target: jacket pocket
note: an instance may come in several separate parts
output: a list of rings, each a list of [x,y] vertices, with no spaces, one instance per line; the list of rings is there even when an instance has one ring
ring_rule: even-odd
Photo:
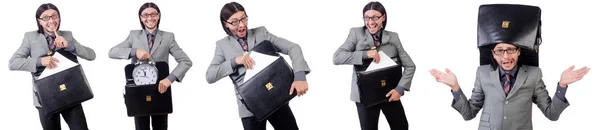
[[[490,119],[490,114],[487,113],[483,113],[482,112],[480,121],[479,126],[479,130],[491,129],[491,125],[489,121]]]

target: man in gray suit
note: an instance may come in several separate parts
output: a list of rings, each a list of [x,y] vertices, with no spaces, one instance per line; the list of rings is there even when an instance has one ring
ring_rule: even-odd
[[[398,33],[386,30],[387,20],[387,12],[384,7],[380,2],[374,1],[364,5],[363,12],[364,26],[360,27],[355,27],[351,29],[346,40],[335,52],[333,58],[334,65],[355,65],[352,75],[351,90],[350,99],[355,102],[359,117],[360,125],[362,130],[377,130],[381,111],[386,118],[391,130],[405,130],[409,129],[409,124],[404,109],[403,105],[400,99],[404,95],[405,91],[410,91],[412,81],[416,68],[415,64],[403,46],[399,38]],[[384,96],[389,97],[388,102],[381,103],[370,107],[361,101],[362,97],[360,92],[356,70],[356,66],[363,66],[378,63],[380,58],[378,50],[384,53],[398,63],[402,67],[404,71],[396,72],[401,78],[397,85]]]
[[[451,87],[454,98],[452,105],[467,121],[473,119],[481,109],[483,109],[479,126],[479,130],[532,130],[532,103],[535,103],[545,116],[552,121],[556,121],[565,108],[570,105],[565,96],[568,85],[582,79],[590,69],[586,67],[576,70],[571,66],[563,72],[557,86],[557,91],[551,99],[542,80],[542,70],[537,67],[537,47],[540,43],[541,35],[535,35],[539,27],[539,8],[530,6],[516,5],[485,5],[480,7],[479,32],[478,34],[481,56],[492,55],[490,63],[478,67],[476,75],[475,85],[473,89],[471,98],[467,99],[459,85],[455,75],[448,69],[443,72],[434,69],[430,70],[431,75],[435,77],[436,81],[443,83]]]
[[[75,40],[72,33],[69,31],[58,31],[60,24],[60,18],[61,16],[56,6],[50,3],[43,4],[36,10],[36,15],[38,30],[25,33],[23,41],[20,47],[12,56],[9,62],[9,69],[15,71],[24,71],[31,72],[34,81],[41,73],[44,69],[52,69],[58,66],[55,62],[61,62],[50,55],[56,52],[65,52],[64,56],[77,62],[77,57],[79,57],[90,61],[95,59],[96,57],[94,50],[82,45]],[[34,105],[38,110],[41,123],[44,130],[61,130],[60,119],[61,114],[71,130],[88,130],[85,115],[81,104],[77,105],[54,114],[45,115],[42,111],[42,107],[39,98],[36,94],[37,90],[34,83],[33,92]]]
[[[149,2],[151,3],[146,3],[141,6],[138,14],[140,19],[140,23],[143,30],[132,30],[126,40],[112,48],[109,53],[109,57],[113,59],[131,59],[132,63],[135,63],[139,60],[145,60],[150,59],[155,62],[168,62],[169,54],[173,56],[178,64],[168,76],[167,78],[160,80],[158,90],[160,93],[164,93],[171,84],[172,82],[176,81],[181,82],[187,71],[192,67],[192,62],[185,52],[179,46],[175,40],[173,33],[160,30],[158,30],[161,16],[160,11],[156,4]],[[167,115],[151,115],[153,116],[145,116],[135,117],[135,125],[137,130],[150,130],[150,117],[152,118],[152,125],[154,130],[167,130]]]
[[[290,56],[294,73],[294,79],[290,91],[290,95],[296,89],[298,96],[302,96],[308,90],[308,86],[305,75],[309,73],[310,70],[304,58],[300,46],[285,39],[276,36],[268,32],[265,26],[247,30],[247,16],[245,10],[239,3],[232,2],[224,5],[221,11],[221,16],[220,21],[224,30],[229,36],[217,41],[215,53],[214,57],[206,73],[207,82],[211,84],[216,82],[228,75],[236,85],[242,84],[244,79],[246,69],[252,69],[254,62],[245,52],[251,49],[259,43],[266,40],[270,41],[279,52]],[[252,113],[242,104],[240,100],[237,100],[239,114],[245,130],[266,130],[266,121],[268,120],[276,130],[297,130],[298,128],[293,113],[288,105],[283,106],[268,117],[263,121],[259,121],[254,118]]]

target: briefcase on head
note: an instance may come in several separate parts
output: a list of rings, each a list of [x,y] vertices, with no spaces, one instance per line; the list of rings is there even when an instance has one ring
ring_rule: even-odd
[[[52,114],[57,113],[63,110],[82,103],[83,102],[93,98],[94,96],[91,89],[89,85],[85,74],[80,64],[65,70],[43,78],[34,80],[34,83],[37,90],[36,94],[39,99],[42,109],[45,114]],[[76,56],[68,52],[61,52],[64,56],[72,60],[77,63]],[[40,67],[37,69],[43,71],[46,67]],[[38,71],[38,72],[35,77],[39,76],[42,71]]]
[[[521,52],[518,60],[519,64],[533,66],[539,66],[539,56],[538,51],[541,44],[541,9],[536,6],[509,4],[488,4],[486,5],[481,5],[479,8],[477,31],[478,31],[478,45],[480,52],[480,65],[495,64],[496,60],[493,60],[492,50],[496,43],[507,43],[512,44],[520,48]]]
[[[134,79],[133,75],[136,64],[130,64],[126,65],[125,70],[125,74],[127,81],[124,92],[125,104],[127,109],[127,113],[129,117],[141,116],[158,115],[162,115],[169,114],[173,112],[172,100],[171,91],[171,87],[168,87],[167,91],[161,94],[158,90],[158,83],[169,75],[169,70],[168,63],[164,62],[157,62],[153,64],[157,70],[157,79],[154,83],[145,85],[136,85]]]
[[[367,107],[371,107],[388,101],[390,97],[386,97],[386,94],[390,92],[392,89],[396,88],[402,76],[402,67],[400,62],[397,58],[397,56],[393,56],[391,57],[398,65],[388,67],[370,71],[366,71],[369,65],[372,64],[373,59],[369,59],[363,60],[363,65],[354,65],[354,69],[356,73],[357,77],[357,84],[359,89],[360,103]]]
[[[279,58],[255,75],[240,85],[236,86],[236,90],[239,94],[242,102],[254,116],[257,120],[262,121],[266,119],[270,115],[286,104],[296,96],[296,91],[291,96],[289,93],[294,77],[291,67],[288,65],[283,57],[279,57]],[[252,49],[253,53],[260,53],[275,56],[279,56],[276,50],[269,41],[263,41]]]

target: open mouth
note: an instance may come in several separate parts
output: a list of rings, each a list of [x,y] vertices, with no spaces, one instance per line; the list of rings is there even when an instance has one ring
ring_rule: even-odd
[[[371,25],[369,25],[368,28],[371,29],[376,29],[377,25],[375,24]]]
[[[507,66],[512,64],[514,62],[510,61],[503,61],[502,64],[503,66]]]
[[[237,33],[238,31],[238,34],[243,34],[247,31],[246,30],[245,28],[241,29],[238,29]]]

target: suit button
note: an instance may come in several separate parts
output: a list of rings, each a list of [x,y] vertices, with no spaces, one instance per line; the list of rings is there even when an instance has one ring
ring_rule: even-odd
[[[505,101],[505,104],[508,104],[508,101]]]
[[[506,120],[507,118],[507,116],[502,117]]]

